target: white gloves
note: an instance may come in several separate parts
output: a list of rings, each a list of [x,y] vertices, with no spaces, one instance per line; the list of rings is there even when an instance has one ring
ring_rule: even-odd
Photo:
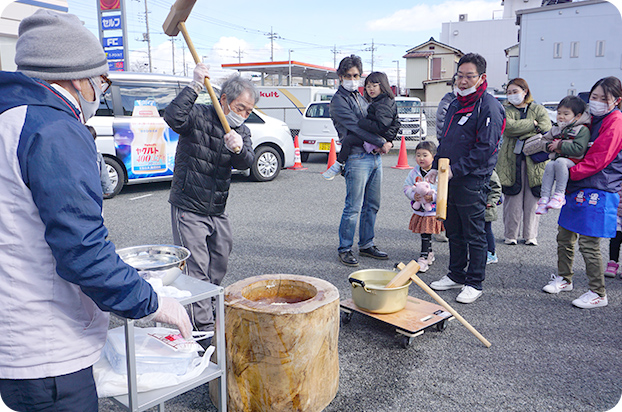
[[[426,175],[424,180],[431,184],[435,184],[437,183],[438,171],[435,169],[431,169]],[[448,181],[449,179],[450,181],[453,176],[452,169],[451,171],[451,166],[448,166]]]
[[[224,135],[225,146],[226,146],[228,150],[235,153],[239,153],[243,145],[243,141],[241,136],[234,130],[231,130],[230,132]]]
[[[209,80],[209,67],[203,63],[198,63],[195,68],[193,74],[193,80],[201,84],[204,84],[204,79],[207,77]]]
[[[159,306],[157,310],[154,314],[153,320],[157,322],[164,323],[176,326],[184,338],[190,340],[192,337],[192,325],[185,309],[175,298],[163,297],[158,296],[158,300]]]

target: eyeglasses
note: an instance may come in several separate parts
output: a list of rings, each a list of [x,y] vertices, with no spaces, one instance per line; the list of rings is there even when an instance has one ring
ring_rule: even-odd
[[[102,81],[101,88],[103,94],[105,94],[109,89],[112,84],[112,81],[105,75],[101,75],[100,77]]]
[[[458,81],[465,79],[472,80],[477,78],[481,76],[481,74],[475,75],[466,75],[456,74],[455,76]]]

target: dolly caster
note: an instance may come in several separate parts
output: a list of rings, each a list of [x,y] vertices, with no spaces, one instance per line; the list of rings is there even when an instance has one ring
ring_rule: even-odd
[[[447,325],[447,321],[445,320],[442,321],[436,324],[436,327],[437,331],[442,332],[446,329]]]
[[[343,325],[344,325],[348,324],[351,320],[352,316],[352,312],[342,312],[340,316],[341,316],[341,321]]]
[[[404,349],[406,349],[410,347],[413,341],[413,337],[403,336],[401,339],[401,344]]]

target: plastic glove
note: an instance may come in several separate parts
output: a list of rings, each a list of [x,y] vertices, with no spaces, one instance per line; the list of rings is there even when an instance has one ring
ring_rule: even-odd
[[[436,184],[437,177],[438,175],[438,171],[435,169],[431,169],[426,175],[424,179],[426,181],[431,184]]]
[[[192,339],[192,325],[185,309],[175,298],[163,297],[158,296],[158,300],[159,306],[157,310],[154,314],[153,320],[157,322],[169,324],[177,326],[182,336],[186,339]]]
[[[243,145],[243,141],[241,136],[234,130],[232,130],[224,136],[225,144],[228,150],[235,153],[239,153]]]
[[[195,68],[193,74],[193,80],[203,85],[205,77],[209,79],[209,67],[203,63],[198,63]]]

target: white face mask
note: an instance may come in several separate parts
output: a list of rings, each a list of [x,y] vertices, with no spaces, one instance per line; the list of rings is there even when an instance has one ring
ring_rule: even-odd
[[[232,128],[236,128],[243,124],[243,122],[247,119],[233,111],[229,104],[229,113],[225,115],[227,121]]]
[[[515,106],[517,106],[521,104],[524,100],[524,94],[522,93],[516,93],[507,96],[508,102]]]
[[[477,84],[465,90],[457,89],[456,92],[457,94],[463,97],[467,96],[476,92],[477,90]]]
[[[91,102],[85,99],[81,92],[78,92],[79,103],[81,107],[82,115],[85,122],[94,116],[100,104],[100,98],[102,94],[101,87],[97,85],[97,82],[91,78],[88,78],[89,82],[94,90],[95,99]]]
[[[564,122],[557,122],[558,127],[562,129],[566,128],[567,127],[574,122],[568,122],[562,121]]]
[[[595,116],[602,116],[610,112],[608,103],[600,102],[595,100],[591,100],[590,99],[589,104],[590,113]]]
[[[359,80],[348,80],[344,79],[342,82],[343,87],[348,91],[351,92],[353,92],[357,90],[360,84]]]

